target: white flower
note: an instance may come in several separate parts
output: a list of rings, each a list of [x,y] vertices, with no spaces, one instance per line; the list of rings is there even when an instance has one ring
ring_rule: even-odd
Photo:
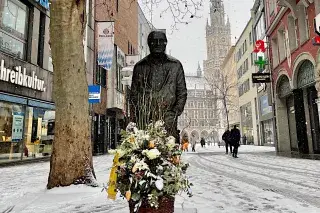
[[[149,141],[150,139],[150,135],[149,134],[145,134],[145,136],[144,134],[142,138],[145,140]]]
[[[167,140],[166,144],[167,146],[170,150],[174,148],[175,146],[176,139],[172,136],[168,136],[170,137],[166,138],[166,142]]]
[[[159,176],[155,183],[156,188],[161,191],[162,190],[164,186],[163,179],[160,177]]]
[[[158,128],[156,129],[163,127],[164,125],[164,121],[160,120],[155,123],[155,128]]]
[[[134,132],[134,128],[136,128],[136,124],[134,122],[130,122],[126,128],[126,131],[129,132]]]
[[[138,169],[141,170],[149,170],[149,166],[142,160],[138,162],[134,165],[134,166],[132,170],[132,172],[134,172],[138,170]]]
[[[158,158],[161,154],[158,149],[154,148],[156,149],[146,150],[145,150],[141,153],[144,154],[151,160]]]
[[[117,151],[118,150],[111,149],[107,151],[109,152],[107,153],[111,154],[115,154]]]

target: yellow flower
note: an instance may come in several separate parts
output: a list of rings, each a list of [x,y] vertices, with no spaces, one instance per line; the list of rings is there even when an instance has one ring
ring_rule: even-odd
[[[132,169],[132,172],[135,173],[137,171],[138,167],[138,166],[139,165],[135,164]]]
[[[126,192],[125,196],[128,202],[131,198],[131,191],[130,190]]]
[[[180,156],[174,156],[172,160],[174,164],[179,164],[180,162]]]
[[[129,143],[134,143],[135,141],[135,139],[132,135],[129,140],[131,142]]]
[[[151,148],[151,149],[155,147],[155,142],[153,141],[149,141],[149,148]]]

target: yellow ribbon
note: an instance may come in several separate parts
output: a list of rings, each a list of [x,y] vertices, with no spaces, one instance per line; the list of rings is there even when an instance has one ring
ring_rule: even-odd
[[[110,175],[109,180],[109,186],[107,192],[109,200],[110,199],[115,200],[116,198],[117,191],[116,187],[117,179],[117,173],[116,173],[119,161],[119,155],[120,154],[116,153],[114,158],[113,160],[113,164]]]

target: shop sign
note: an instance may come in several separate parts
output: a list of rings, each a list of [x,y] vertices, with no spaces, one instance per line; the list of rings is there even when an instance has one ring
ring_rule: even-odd
[[[96,103],[100,103],[101,99],[101,86],[97,85],[90,85],[88,86],[89,96],[89,103],[93,104]]]
[[[255,65],[259,67],[259,72],[263,72],[263,69],[264,71],[266,64],[267,66],[267,60],[264,59],[264,56],[258,56],[258,60],[254,61]]]
[[[24,113],[20,112],[14,112],[13,115],[12,133],[12,142],[18,142],[22,140],[23,133],[23,129]]]
[[[252,76],[252,82],[255,83],[269,83],[271,82],[270,73],[253,73]]]
[[[126,55],[126,66],[134,66],[139,60],[139,55]]]
[[[50,3],[49,5],[49,0],[35,0],[35,1],[47,10],[51,9],[49,8],[50,6],[49,7]]]
[[[26,68],[22,68],[21,66],[15,67],[14,69],[10,69],[5,67],[5,61],[1,59],[0,76],[0,80],[19,85],[25,87],[43,92],[47,91],[44,85],[44,80],[38,79],[38,78],[34,71],[33,71],[31,76],[27,75],[26,72],[27,72]]]
[[[263,40],[257,40],[255,44],[255,46],[253,52],[256,53],[262,52],[263,54],[266,50],[265,43]]]

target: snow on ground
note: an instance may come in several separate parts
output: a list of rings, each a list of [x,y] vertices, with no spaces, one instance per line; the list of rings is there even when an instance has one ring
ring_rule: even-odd
[[[191,166],[188,172],[194,185],[193,190],[194,196],[190,198],[184,194],[177,196],[175,204],[177,208],[196,208],[201,213],[244,213],[248,212],[275,213],[320,213],[320,161],[279,157],[274,154],[274,148],[268,147],[240,146],[239,151],[239,158],[235,159],[225,153],[224,147],[210,146],[206,148],[197,147],[197,153],[188,152],[184,154],[183,158],[190,162]],[[49,168],[49,162],[39,163],[4,168],[0,168],[0,212],[13,208],[11,212],[34,213],[73,213],[106,212],[129,213],[127,203],[120,198],[115,201],[108,200],[105,191],[101,192],[103,184],[107,183],[113,156],[107,155],[94,158],[95,171],[101,187],[95,188],[84,186],[74,186],[57,188],[50,190],[45,190]]]

